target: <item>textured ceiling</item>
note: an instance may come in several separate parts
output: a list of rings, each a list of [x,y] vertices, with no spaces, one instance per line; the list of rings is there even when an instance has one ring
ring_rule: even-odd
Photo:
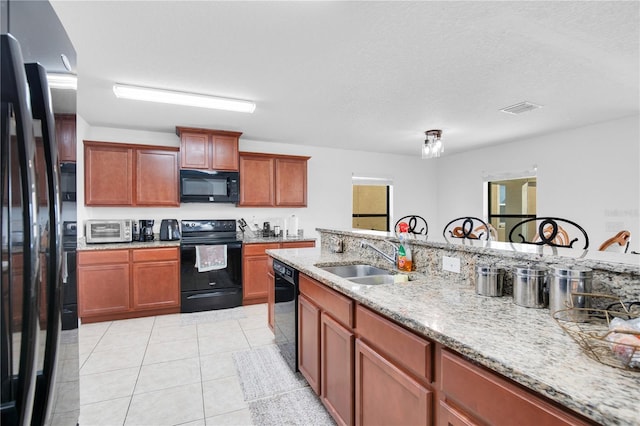
[[[78,111],[90,125],[173,132],[176,125],[243,131],[245,139],[418,155],[425,129],[442,128],[447,154],[512,141],[640,113],[639,78],[640,2],[461,2],[284,2],[90,1],[76,2],[51,0],[78,53]],[[253,115],[115,99],[112,90],[113,82],[180,90],[253,100],[258,104]],[[526,100],[545,107],[517,116],[500,113],[499,109]]]

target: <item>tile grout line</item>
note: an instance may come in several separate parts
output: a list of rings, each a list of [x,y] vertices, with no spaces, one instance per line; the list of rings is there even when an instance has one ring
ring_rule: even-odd
[[[135,393],[136,388],[139,380],[141,371],[144,361],[148,348],[155,324],[157,316],[154,317],[153,323],[149,335],[143,356],[142,356],[138,370],[138,374],[135,381],[129,401],[122,426],[126,425],[127,420],[131,407]]]
[[[203,420],[206,426],[206,417],[207,419],[206,412],[205,401],[204,384],[201,355],[200,350],[199,330],[198,323],[196,323],[196,338],[198,353],[198,359],[200,375],[200,383],[202,399],[202,404]]]

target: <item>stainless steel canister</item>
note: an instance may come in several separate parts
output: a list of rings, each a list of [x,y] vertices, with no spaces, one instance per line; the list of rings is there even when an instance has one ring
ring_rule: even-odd
[[[547,306],[547,293],[548,269],[544,267],[520,265],[515,267],[513,274],[513,300],[515,304],[525,307],[534,308],[543,308]]]
[[[590,308],[590,297],[583,295],[572,295],[572,293],[591,293],[592,289],[592,269],[584,267],[580,267],[552,266],[553,274],[550,284],[549,305],[551,314],[559,310],[571,308]],[[571,321],[580,322],[586,320],[588,316],[588,310],[576,309],[568,312],[564,319]]]
[[[483,296],[497,297],[502,296],[503,291],[504,271],[503,269],[492,266],[481,265],[476,267],[475,282],[476,293]]]

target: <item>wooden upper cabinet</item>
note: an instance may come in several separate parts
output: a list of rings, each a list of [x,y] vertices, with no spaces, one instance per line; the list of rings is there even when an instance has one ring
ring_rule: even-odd
[[[136,152],[136,205],[163,206],[179,206],[179,197],[178,178],[179,173],[178,162],[178,151],[137,149]]]
[[[250,155],[245,155],[244,153],[240,155],[240,206],[273,206],[275,202],[275,190],[274,186],[275,180],[275,171],[273,158],[269,157]]]
[[[240,152],[240,206],[263,207],[307,207],[307,162],[310,157]]]
[[[84,141],[85,159],[85,205],[92,206],[179,206],[179,188],[178,148]]]
[[[65,162],[76,162],[76,116],[73,114],[55,114],[55,128],[58,151],[58,160],[60,163]]]
[[[181,144],[181,158],[180,167],[184,169],[198,169],[228,171],[238,171],[238,150],[239,138],[242,133],[237,132],[180,127],[176,127],[176,133],[180,136]]]
[[[207,134],[203,133],[184,132],[180,134],[181,142],[181,162],[180,167],[187,169],[210,169],[209,138]]]
[[[275,158],[276,178],[276,206],[307,206],[307,158]]]
[[[133,149],[125,145],[85,141],[85,205],[107,206],[132,205],[133,201],[132,187],[133,183]]]

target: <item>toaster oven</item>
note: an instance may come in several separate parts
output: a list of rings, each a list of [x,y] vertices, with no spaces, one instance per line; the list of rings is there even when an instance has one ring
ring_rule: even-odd
[[[133,223],[134,221],[130,219],[120,219],[118,220],[88,220],[85,224],[85,235],[87,243],[107,243],[128,242],[132,242]]]

